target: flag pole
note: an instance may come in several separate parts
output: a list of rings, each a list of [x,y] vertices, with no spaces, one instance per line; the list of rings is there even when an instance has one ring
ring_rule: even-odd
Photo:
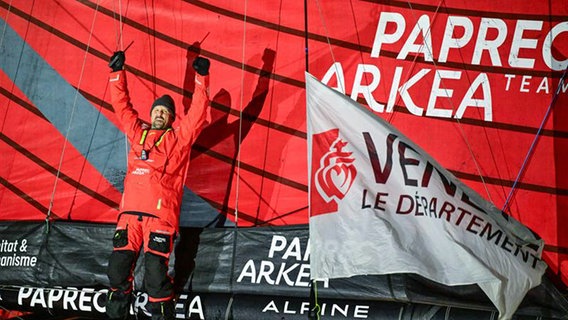
[[[310,291],[308,319],[313,320],[320,320],[321,309],[318,302],[317,293],[317,284],[315,279],[310,279]],[[304,21],[305,31],[304,35],[305,53],[305,71],[309,73],[309,58],[308,41],[309,37],[308,26],[308,14],[307,7],[308,9],[308,4],[307,0],[304,0]]]

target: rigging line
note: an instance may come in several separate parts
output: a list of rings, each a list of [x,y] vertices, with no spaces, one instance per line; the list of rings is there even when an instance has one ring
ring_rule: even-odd
[[[304,21],[305,35],[304,39],[305,51],[305,71],[309,73],[309,69],[308,42],[309,38],[308,25],[308,1],[304,0]]]
[[[237,178],[236,185],[235,212],[235,224],[238,230],[238,210],[239,200],[240,184],[241,154],[242,132],[243,113],[244,97],[244,89],[245,67],[246,40],[247,13],[248,5],[248,0],[245,0],[244,6],[243,25],[242,55],[241,68],[241,87],[240,100],[239,123],[238,141],[237,162],[237,173],[236,171]]]
[[[563,86],[566,75],[568,71],[568,65],[567,65],[559,81],[557,89],[554,95],[542,120],[538,130],[528,151],[521,167],[512,186],[507,198],[502,208],[503,213],[509,208],[509,204],[516,190],[518,184],[521,178],[525,171],[529,161],[533,154],[535,148],[539,140],[542,131],[548,119],[554,105],[558,97]]]
[[[411,65],[406,74],[405,79],[405,83],[402,88],[406,86],[407,81],[410,77],[410,75],[414,69],[417,63],[418,55],[419,54],[415,54]],[[440,1],[434,13],[433,20],[434,21],[444,0],[440,0]],[[392,112],[390,116],[387,121],[392,124],[394,120],[394,116],[396,115],[396,112]],[[408,5],[415,20],[416,20],[416,16],[414,14],[414,8],[413,8],[411,3],[407,0]],[[422,37],[425,38],[429,35],[431,31],[431,27],[432,23],[431,22],[429,28],[427,31],[426,36]],[[395,106],[402,97],[400,94],[398,98],[394,103]],[[422,49],[422,48],[425,44],[423,43],[419,48],[419,53]],[[429,50],[431,49],[427,46],[425,47]],[[433,57],[433,55],[430,50],[431,55],[432,54]]]
[[[157,61],[158,55],[156,41],[157,26],[156,19],[156,3],[152,0],[151,16],[146,5],[147,27],[151,29],[151,34],[148,34],[149,37],[148,42],[149,52],[149,56],[153,58],[149,61],[151,61],[152,83],[152,89],[154,94],[154,98],[158,98],[157,91],[158,86],[157,79]],[[150,28],[150,22],[152,22],[152,27]]]
[[[339,75],[341,74],[337,68],[337,64],[336,61],[330,41],[329,32],[324,18],[322,12],[321,7],[319,3],[319,0],[316,0],[316,5],[318,9],[319,16],[325,31],[325,36],[331,56],[332,56],[333,65],[336,69],[336,73],[338,76],[337,83],[338,81],[338,87],[340,91],[341,92],[345,93],[347,91],[344,87],[344,83],[343,79],[339,79]]]
[[[112,13],[113,17],[113,21],[115,36],[115,48],[114,46],[115,51],[119,49],[120,45],[119,43],[120,33],[120,23],[119,21],[119,25],[117,28],[116,17],[117,19],[116,14],[116,4],[117,0],[113,1],[113,8]],[[120,11],[119,14],[120,16]]]
[[[71,129],[80,89],[82,81],[91,40],[92,38],[94,28],[97,14],[99,6],[99,2],[97,2],[93,18],[90,32],[89,37],[84,55],[80,74],[76,89],[70,117],[69,122],[65,136],[65,140],[64,140],[56,175],[46,218],[46,225],[49,231],[49,222],[51,215],[51,211],[53,207],[56,192],[58,181],[60,176],[66,149],[67,148],[68,140]]]
[[[477,173],[481,181],[487,195],[488,199],[491,203],[495,203],[494,202],[488,188],[488,184],[485,179],[481,171],[481,168],[473,152],[473,149],[470,144],[468,139],[466,137],[460,118],[456,118],[456,122],[458,123],[458,127],[461,135],[467,147],[476,168]],[[462,54],[461,47],[459,51],[459,55],[462,63],[462,65],[466,65]],[[472,82],[470,78],[468,73],[466,71],[466,77],[470,88],[471,88]],[[487,132],[485,127],[483,127],[483,131],[485,134],[487,141],[488,139]],[[453,101],[449,100],[452,104],[452,110],[454,110]],[[492,152],[492,159],[495,164],[495,159]],[[489,148],[492,149],[490,144],[488,143]],[[502,189],[504,193],[504,188],[502,185]],[[448,20],[452,26],[453,27],[450,20]],[[479,112],[479,109],[476,110]],[[447,13],[447,7],[446,10]]]
[[[248,4],[248,0],[245,0],[244,5],[243,28],[241,75],[241,88],[240,101],[239,124],[239,130],[238,134],[236,159],[237,163],[236,175],[237,177],[235,195],[235,207],[234,211],[235,221],[233,241],[231,263],[230,283],[229,283],[232,299],[234,295],[233,284],[235,280],[234,278],[236,263],[236,256],[239,231],[238,223],[239,209],[238,207],[239,203],[240,180],[241,178],[240,173],[241,163],[240,159],[241,155],[242,123],[243,119],[244,89],[245,65],[245,55],[247,15]],[[231,177],[229,179],[231,182],[233,173],[231,173]]]
[[[123,32],[122,9],[122,0],[118,0],[118,8],[119,24],[117,28],[116,23],[116,19],[115,15],[116,11],[116,1],[113,1],[113,19],[115,26],[115,34],[116,48],[120,48],[120,51],[124,51],[123,46]],[[128,139],[126,134],[124,134],[125,167],[126,169],[128,166]],[[126,170],[125,173],[126,175]]]
[[[474,155],[472,151],[473,148],[469,147],[469,141],[465,138],[464,141],[470,150],[470,155],[473,159],[476,170],[479,176],[488,198],[491,203],[494,203],[488,188],[484,176],[482,175],[481,168]],[[455,118],[463,138],[465,137],[465,133],[463,130],[462,124],[459,118]],[[492,151],[492,147],[489,142],[489,136],[488,138],[486,127],[482,127],[485,137],[488,142],[489,149]],[[462,65],[466,65],[462,52],[461,47],[459,51],[458,49],[460,60],[461,58]],[[471,88],[472,82],[468,72],[466,72],[465,75],[470,88]],[[492,152],[491,152],[493,162],[497,167],[496,160]],[[505,188],[501,183],[501,188],[504,194]],[[498,172],[499,179],[502,180],[500,172]],[[449,19],[448,21],[453,29],[453,25]],[[448,13],[448,9],[446,7],[446,13]],[[478,113],[479,115],[479,109],[477,109]]]
[[[5,311],[9,313],[12,311],[16,311],[17,310],[12,310],[8,309],[5,307],[1,305],[0,304],[0,309]],[[14,316],[10,316],[10,319],[16,319],[23,320],[25,319],[20,316],[20,315],[16,315]]]
[[[325,36],[332,59],[333,65],[336,69],[337,79],[337,85],[341,92],[345,94],[346,90],[344,86],[344,79],[340,79],[340,73],[338,69],[332,46],[331,46],[329,34],[330,34],[323,16],[321,7],[318,0],[316,0],[316,4],[318,11],[319,17],[325,31]],[[314,319],[319,320],[320,318],[320,308],[317,295],[317,290],[314,299],[314,308],[310,310],[311,315],[310,319]],[[310,218],[310,214],[309,203],[308,204],[308,218]],[[315,281],[312,281],[312,284],[316,286]],[[309,131],[308,134],[308,141],[309,139]],[[310,191],[308,188],[308,194]],[[308,181],[310,178],[308,176]]]
[[[458,125],[459,130],[460,134],[466,145],[476,168],[477,173],[481,180],[486,192],[490,202],[493,203],[492,199],[485,180],[481,173],[481,169],[477,160],[474,154],[470,143],[466,136],[459,118],[455,118]],[[440,84],[443,84],[443,79],[440,75],[440,71],[436,62],[434,58],[434,55],[429,46],[425,44],[425,40],[421,46],[421,49],[424,45],[432,57],[432,63],[434,66],[435,71],[438,75],[440,79]],[[439,10],[444,0],[440,0],[431,23],[427,31],[426,35],[430,34],[432,26],[439,12]],[[451,99],[447,88],[442,85],[444,91],[445,91],[447,99],[448,100],[452,110],[456,109],[452,99]],[[409,0],[406,0],[409,6],[414,17],[416,18],[414,14],[414,10]],[[417,54],[416,56],[414,61],[416,61]]]
[[[123,30],[122,11],[122,0],[118,0],[119,6],[119,30],[120,38],[119,36],[120,42],[119,41],[120,46],[120,50],[122,51],[124,50],[123,41]],[[118,45],[118,42],[117,43]]]
[[[4,26],[2,31],[2,35],[0,38],[0,48],[2,48],[4,38],[5,38],[6,29],[7,29],[8,18],[11,12],[12,4],[12,0],[10,0],[10,3],[9,3],[5,18],[4,19]]]
[[[12,83],[10,91],[11,94],[13,94],[14,87],[16,86],[16,79],[18,78],[19,74],[19,68],[22,63],[22,62],[23,53],[25,48],[24,44],[21,48],[14,76],[13,75]],[[24,34],[24,39],[27,39],[28,33],[30,29],[30,26],[32,18],[33,11],[35,7],[35,1],[32,1],[32,5],[27,19],[26,18],[27,23],[26,30]],[[9,98],[9,102],[13,101],[14,98]],[[7,19],[5,22],[5,28],[7,27]],[[3,120],[2,125],[2,130],[5,123]],[[4,32],[3,38],[4,38],[5,34]],[[47,211],[46,213],[46,218],[47,216]],[[10,5],[10,9],[12,8]],[[5,32],[6,28],[4,31]]]
[[[359,55],[361,63],[364,65],[363,51],[361,50],[362,46],[361,45],[361,41],[355,15],[355,11],[353,5],[353,1],[351,0],[349,2],[353,20],[353,23],[355,28],[355,32],[357,39],[357,44],[359,48]],[[365,79],[366,84],[365,87],[367,94],[369,98],[374,100],[369,84],[368,77],[368,72],[363,72]],[[358,97],[355,97],[355,101],[356,99]],[[352,91],[351,96],[353,93]]]
[[[1,37],[0,38],[0,50],[2,50],[3,46],[3,44],[6,33],[8,22],[8,18],[11,12],[12,4],[12,0],[10,0],[10,2],[4,20],[4,24]],[[6,122],[7,116],[7,111],[4,115],[4,117],[0,126],[0,132],[2,131]],[[10,103],[13,100],[9,98],[6,106],[6,110],[8,110]],[[11,88],[10,93],[12,93],[15,85],[15,81],[13,81],[12,84]],[[16,73],[17,75],[17,70]]]
[[[468,150],[476,168],[477,173],[481,181],[486,193],[488,198],[491,203],[495,203],[494,202],[488,188],[487,183],[483,175],[482,176],[481,168],[473,152],[473,149],[466,135],[461,122],[459,118],[455,118],[458,124],[458,128],[461,136],[465,143],[468,148]],[[466,73],[466,77],[470,88],[472,83],[468,73]],[[453,100],[448,97],[452,110],[455,110],[455,107],[453,103]],[[437,73],[439,73],[435,59],[433,59],[433,63],[435,67]],[[461,54],[461,50],[459,50],[460,56],[463,65],[466,65]],[[448,90],[444,85],[444,90],[447,94]],[[440,83],[443,84],[443,80],[440,76]]]

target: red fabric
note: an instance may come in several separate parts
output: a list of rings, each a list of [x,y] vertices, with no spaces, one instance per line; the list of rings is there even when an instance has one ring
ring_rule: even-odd
[[[126,75],[124,71],[110,73],[110,84],[111,100],[117,116],[128,137],[131,147],[128,157],[128,166],[124,184],[124,190],[119,212],[137,211],[147,213],[162,219],[178,230],[179,216],[184,179],[189,161],[189,152],[192,144],[208,121],[209,100],[208,93],[209,76],[196,75],[195,90],[188,114],[179,121],[179,125],[172,130],[151,130],[149,124],[141,120],[132,105],[127,85]],[[141,160],[140,156],[143,149],[149,151],[149,160]],[[146,139],[141,138],[146,130]]]
[[[128,230],[128,242],[127,246],[113,249],[116,250],[128,250],[138,252],[142,245],[144,246],[144,253],[149,252],[169,259],[171,251],[166,253],[154,250],[148,247],[150,237],[150,233],[155,233],[167,235],[170,239],[169,248],[173,249],[173,243],[176,232],[176,230],[166,222],[160,219],[152,217],[144,216],[140,219],[138,215],[128,214],[124,214],[119,217],[116,230]]]
[[[26,312],[25,312],[6,310],[0,309],[0,320],[9,319],[13,319],[17,317],[23,316],[30,313]]]
[[[124,11],[125,47],[132,41],[127,60],[132,72],[130,92],[142,117],[148,116],[152,99],[167,91],[179,103],[185,90],[194,91],[185,81],[188,63],[196,52],[212,60],[211,72],[217,76],[211,85],[213,122],[200,134],[192,152],[186,187],[240,227],[307,224],[308,193],[304,74],[306,69],[319,79],[335,70],[328,85],[337,86],[339,77],[347,95],[353,94],[367,106],[372,100],[386,106],[375,114],[385,118],[473,189],[501,208],[504,204],[557,87],[561,72],[546,65],[553,59],[564,62],[568,54],[568,34],[564,25],[568,15],[566,0],[538,1],[497,1],[415,0],[412,8],[400,2],[358,1],[346,9],[344,0],[330,0],[319,6],[307,6],[309,44],[305,45],[304,3],[299,1],[252,0],[245,6],[236,1],[213,0],[205,2],[164,0],[149,6],[133,0]],[[26,93],[37,77],[30,76],[26,86],[19,87],[10,76],[0,71],[0,86],[7,91],[0,95],[0,118],[9,119],[2,128],[0,208],[2,221],[44,220],[49,208],[53,218],[106,223],[115,221],[121,195],[77,149],[66,147],[64,162],[60,161],[67,134],[43,118],[34,104],[41,101]],[[108,57],[117,41],[117,9],[110,0],[95,7],[84,1],[40,1],[14,1],[10,7],[0,7],[0,15],[11,17],[5,21],[62,77],[89,98],[104,117],[118,124],[116,117],[106,108]],[[566,90],[562,90],[506,211],[546,239],[545,256],[552,273],[561,274],[568,285],[568,161]],[[486,121],[483,108],[475,107],[475,99],[492,97],[492,121]],[[98,11],[94,33],[84,27]],[[468,107],[460,120],[454,117],[464,101]],[[54,177],[57,170],[63,174],[54,193]],[[427,115],[432,112],[453,115],[449,118]],[[70,104],[74,97],[57,96]],[[251,17],[243,28],[243,16]],[[484,95],[482,82],[490,89]],[[29,66],[29,61],[22,61],[19,66]],[[264,53],[274,49],[273,57]],[[87,53],[78,43],[90,48]],[[93,34],[97,41],[88,42]],[[420,111],[420,117],[409,110]],[[425,46],[424,37],[432,44]]]

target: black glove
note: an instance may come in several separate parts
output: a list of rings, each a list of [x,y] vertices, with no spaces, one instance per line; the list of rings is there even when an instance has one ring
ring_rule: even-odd
[[[116,51],[111,57],[108,66],[113,69],[112,70],[113,72],[117,71],[122,70],[125,62],[125,55],[124,51]]]
[[[200,57],[196,57],[192,65],[195,71],[199,74],[203,76],[208,75],[209,73],[210,61],[206,58]]]

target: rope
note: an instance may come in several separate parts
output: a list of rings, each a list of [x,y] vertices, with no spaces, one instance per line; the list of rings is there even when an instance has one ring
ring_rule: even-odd
[[[12,4],[12,0],[10,0],[10,2],[4,20],[4,25],[2,30],[2,34],[0,38],[0,51],[3,46],[4,41],[8,23],[8,18],[11,12]],[[0,126],[0,131],[3,131],[6,121],[7,117],[7,113],[5,113],[4,118],[2,121],[1,128]],[[12,84],[10,89],[10,93],[14,93],[13,92],[15,85],[15,81],[12,81]],[[8,109],[10,105],[11,99],[9,99],[7,104],[6,107]],[[15,79],[17,76],[17,71],[16,69],[16,74]],[[33,5],[32,8],[33,10]]]
[[[120,44],[120,49],[122,50],[124,49],[123,40],[123,30],[122,11],[122,1],[120,0],[118,0],[119,6],[119,28],[120,38],[119,36],[120,41],[119,46]]]
[[[248,0],[245,0],[244,6],[243,29],[242,52],[241,75],[241,89],[240,100],[239,123],[238,143],[237,160],[237,169],[236,175],[237,177],[236,186],[235,213],[235,224],[238,230],[238,213],[239,197],[240,187],[241,149],[242,129],[244,98],[244,89],[245,67],[246,35],[247,13],[248,4]]]
[[[476,170],[481,180],[485,190],[490,202],[494,203],[493,202],[491,195],[487,187],[487,184],[482,174],[481,173],[481,169],[477,160],[474,154],[473,150],[469,141],[466,136],[459,118],[455,118],[458,125],[459,130],[460,134],[464,141],[466,145],[476,168]],[[435,12],[431,23],[427,31],[426,37],[431,31],[431,27],[439,12],[439,10],[444,0],[440,0]],[[456,109],[452,99],[450,99],[447,88],[442,85],[452,110],[455,111]],[[433,57],[432,61],[436,73],[439,75],[439,70],[435,59]],[[411,3],[407,0],[411,12],[415,19],[416,19],[413,8]],[[426,45],[426,48],[431,56],[434,57],[430,47]],[[443,79],[444,78],[440,77],[440,84],[443,84]],[[413,63],[414,66],[417,56],[416,54]],[[468,81],[470,85],[472,84],[468,76]],[[424,42],[420,48],[422,48],[425,44]]]
[[[115,49],[123,51],[123,30],[122,11],[122,7],[121,0],[118,0],[118,18],[119,22],[118,26],[116,26],[116,3],[117,1],[113,1],[113,19],[115,26],[115,38],[116,44]]]
[[[319,3],[319,0],[316,0],[316,5],[318,9],[318,13],[323,25],[325,31],[325,35],[329,50],[332,57],[333,65],[337,66],[336,60],[334,55],[329,36],[329,31],[326,24],[324,17],[323,18],[321,7]],[[343,85],[343,80],[342,82],[339,78],[338,81],[338,86],[341,92],[346,92],[346,91]],[[337,71],[336,69],[336,74],[340,74],[338,69]]]
[[[517,175],[502,209],[503,212],[509,208],[509,204],[516,190],[518,184],[521,178],[525,171],[529,161],[539,140],[540,136],[555,103],[558,97],[568,70],[568,65],[562,75],[559,81],[558,86],[545,114],[542,120],[538,130],[525,157],[521,167]]]
[[[10,312],[14,310],[11,310],[1,305],[0,304],[0,309],[5,311],[9,313]],[[25,319],[18,315],[8,318],[11,319],[18,319],[23,320]]]
[[[321,21],[325,32],[325,36],[327,43],[333,62],[333,66],[337,67],[337,63],[333,51],[330,40],[329,34],[329,30],[323,16],[322,11],[319,1],[320,0],[316,0],[316,4],[320,20]],[[314,319],[319,320],[321,315],[321,308],[318,301],[317,284],[315,280],[311,280],[312,288],[314,295],[314,307],[310,311],[310,319]],[[341,92],[346,92],[343,79],[339,78],[340,72],[336,68],[337,80],[337,85]],[[308,215],[310,214],[309,205],[308,207]],[[307,70],[307,64],[306,66],[306,72]],[[307,15],[307,12],[304,13]],[[306,26],[307,29],[307,23]]]
[[[308,4],[307,0],[304,0],[304,20],[305,36],[304,40],[305,50],[305,71],[309,73],[309,66],[308,45],[309,36],[308,27]]]
[[[10,3],[9,3],[5,18],[4,19],[4,26],[2,31],[2,35],[0,38],[0,48],[2,47],[4,38],[5,38],[5,34],[7,27],[8,16],[10,15],[12,6],[12,0],[10,0]]]
[[[311,280],[311,287],[312,289],[314,306],[310,310],[309,319],[312,320],[320,320],[321,316],[321,306],[319,305],[318,298],[318,294],[317,281],[315,280]]]
[[[456,118],[456,122],[458,123],[458,127],[461,135],[465,143],[468,148],[468,150],[476,168],[476,170],[481,180],[486,193],[488,198],[491,203],[494,203],[490,193],[483,175],[482,175],[480,166],[473,152],[473,149],[470,144],[468,139],[466,137],[463,127],[459,118]],[[467,80],[471,88],[472,83],[467,72],[466,74]],[[460,53],[461,62],[465,65],[465,62],[462,55],[460,49],[459,53]],[[452,104],[452,110],[454,110],[453,101],[449,99]],[[487,144],[491,147],[489,143]],[[446,90],[448,89],[443,88]]]
[[[98,0],[97,3],[94,14],[90,31],[89,37],[86,48],[81,69],[80,75],[75,93],[71,114],[61,153],[57,171],[50,201],[47,214],[45,219],[46,223],[47,232],[49,232],[49,221],[51,217],[51,211],[53,207],[57,187],[65,154],[66,149],[71,127],[73,120],[76,108],[77,102],[85,68],[87,58],[93,33],[94,27],[99,6]]]
[[[350,7],[353,20],[354,27],[356,36],[357,36],[357,43],[360,49],[363,46],[361,46],[361,41],[356,20],[355,10],[353,6],[353,2],[354,1],[350,0]],[[372,99],[374,99],[370,90],[368,78],[368,72],[363,72],[363,73],[365,80],[366,85],[365,88],[367,91],[367,95]],[[364,63],[363,54],[364,53],[360,50],[359,53],[359,57],[362,64]]]
[[[122,8],[122,1],[118,0],[118,16],[119,24],[120,25],[116,26],[116,1],[113,1],[113,20],[115,24],[115,34],[116,46],[120,51],[124,51],[123,42],[123,31]],[[125,163],[125,168],[129,167],[128,166],[128,139],[126,133],[124,136],[124,141]]]
[[[411,72],[413,71],[416,65],[417,61],[418,55],[414,55],[410,68],[407,70],[405,78],[405,85],[410,76]],[[387,121],[392,124],[394,120],[394,116],[396,115],[396,112],[392,112]],[[443,0],[441,0],[437,7],[436,12],[435,10],[434,20],[436,16]],[[414,9],[413,9],[411,4],[407,1],[412,13],[414,13]],[[395,104],[399,102],[402,97],[399,95],[398,99],[393,103]],[[427,35],[430,31],[430,28],[427,32]],[[404,86],[401,88],[405,88]]]
[[[237,163],[236,172],[237,179],[236,183],[235,200],[235,228],[234,226],[235,233],[233,239],[231,266],[230,284],[231,299],[233,299],[235,293],[233,289],[236,261],[236,252],[238,233],[239,229],[238,224],[238,215],[239,213],[238,208],[239,202],[240,176],[241,160],[240,162],[241,152],[242,126],[243,116],[244,94],[245,61],[246,35],[248,0],[245,0],[244,5],[243,28],[242,53],[241,74],[241,91],[240,100],[239,123],[238,142],[236,146],[237,150],[236,159]],[[232,307],[232,300],[228,307],[228,308]]]

